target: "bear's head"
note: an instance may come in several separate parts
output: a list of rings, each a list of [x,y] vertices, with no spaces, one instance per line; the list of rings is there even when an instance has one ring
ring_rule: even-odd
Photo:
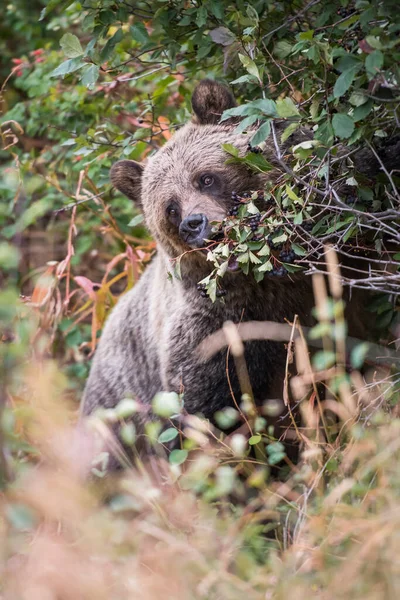
[[[111,170],[111,178],[113,185],[142,208],[148,228],[159,244],[172,259],[193,249],[206,247],[211,235],[211,222],[222,220],[233,205],[232,194],[256,189],[263,184],[259,176],[240,163],[227,164],[228,154],[222,149],[222,144],[233,144],[239,151],[240,155],[246,155],[249,135],[233,133],[237,124],[228,121],[218,124],[223,111],[235,106],[235,99],[226,87],[212,80],[203,80],[197,86],[192,96],[193,119],[181,129],[143,166],[135,161],[123,160],[116,163]],[[191,257],[205,261],[204,253],[190,252]]]

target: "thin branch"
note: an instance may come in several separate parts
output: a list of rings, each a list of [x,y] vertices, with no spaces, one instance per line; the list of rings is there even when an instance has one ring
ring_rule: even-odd
[[[294,21],[305,14],[312,6],[319,4],[321,0],[311,0],[305,7],[293,16],[287,20],[279,26],[271,31],[265,34],[262,38],[264,41],[267,37],[271,36],[278,31],[287,26]]]

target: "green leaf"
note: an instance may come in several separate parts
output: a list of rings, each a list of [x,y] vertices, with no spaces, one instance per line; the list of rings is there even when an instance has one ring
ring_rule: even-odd
[[[264,99],[259,99],[251,102],[250,105],[256,109],[260,110],[265,116],[275,117],[279,116],[277,111],[277,107],[275,101],[268,99],[262,98]]]
[[[363,342],[354,347],[351,352],[350,361],[353,368],[358,369],[363,365],[364,361],[369,349],[369,345],[367,342]]]
[[[249,250],[249,254],[250,262],[254,264],[261,264],[261,260],[254,254],[250,251]]]
[[[76,58],[83,55],[84,52],[78,37],[70,33],[65,33],[62,37],[60,41],[60,45],[65,55],[69,58]]]
[[[266,173],[272,170],[272,166],[265,158],[262,154],[248,154],[243,160],[244,163],[252,169],[262,173]]]
[[[373,79],[379,72],[382,68],[384,60],[383,54],[380,50],[376,50],[368,55],[365,61],[365,65],[367,74],[369,80]]]
[[[121,42],[124,36],[124,33],[120,27],[114,34],[107,42],[101,51],[100,58],[101,62],[107,61],[113,52],[117,43]]]
[[[176,449],[170,452],[169,459],[170,464],[175,465],[179,465],[183,463],[187,459],[188,455],[188,451],[183,449]]]
[[[382,44],[379,38],[375,36],[371,35],[368,35],[366,38],[366,42],[367,42],[369,46],[375,49],[381,50],[382,48]]]
[[[127,422],[129,423],[124,423],[120,428],[119,433],[119,435],[126,446],[132,446],[135,444],[136,438],[136,428],[133,422]]]
[[[239,53],[239,58],[242,64],[247,71],[258,79],[258,81],[262,81],[261,80],[258,68],[254,61],[247,56],[240,54]]]
[[[237,158],[239,157],[239,152],[238,148],[237,148],[231,144],[222,144],[222,149],[229,154],[234,157]]]
[[[178,22],[178,26],[184,27],[190,25],[192,21],[191,17],[190,15],[186,15]]]
[[[373,100],[371,99],[367,99],[369,100],[365,103],[355,108],[352,116],[355,123],[362,120],[369,114],[373,107]]]
[[[277,441],[272,443],[271,443],[266,446],[266,450],[268,455],[268,464],[273,465],[277,464],[284,459],[286,455],[285,452],[285,447],[281,442]]]
[[[144,24],[140,22],[137,22],[130,26],[130,30],[132,37],[134,41],[140,44],[146,44],[149,40],[149,35],[146,28]]]
[[[174,427],[170,427],[164,431],[159,435],[158,440],[161,443],[165,443],[169,442],[173,440],[179,435],[179,431],[175,428]]]
[[[320,142],[317,140],[308,140],[293,146],[293,153],[297,158],[304,159],[313,154],[315,148],[319,146]]]
[[[258,251],[258,256],[270,256],[271,251],[269,246],[268,244],[264,244],[261,249],[261,250]]]
[[[312,360],[313,366],[317,371],[325,369],[330,367],[334,365],[336,360],[336,354],[332,351],[318,351],[314,356]]]
[[[334,98],[338,98],[344,95],[350,87],[356,75],[359,70],[361,65],[357,64],[348,70],[344,71],[337,79],[334,86],[333,93]]]
[[[281,136],[281,141],[282,143],[286,141],[296,130],[300,125],[299,121],[292,123],[286,127]]]
[[[262,273],[270,271],[273,269],[273,266],[269,259],[268,261],[267,261],[259,267],[257,268],[257,272]]]
[[[159,416],[164,417],[170,417],[177,414],[181,411],[182,404],[178,395],[174,392],[158,392],[152,402],[153,412]]]
[[[248,74],[246,74],[230,82],[231,85],[234,85],[244,83],[254,83],[256,78],[252,75]]]
[[[240,117],[250,115],[260,115],[260,111],[258,108],[254,107],[252,103],[248,103],[240,106],[225,110],[222,115],[220,121],[222,122],[232,117]]]
[[[292,250],[294,251],[296,255],[301,256],[306,256],[307,253],[305,249],[299,245],[295,243],[292,243],[291,246]]]
[[[336,113],[333,117],[332,122],[333,129],[336,136],[342,139],[346,139],[350,137],[353,132],[355,127],[353,119],[348,115],[340,113]]]
[[[238,411],[232,407],[227,407],[217,412],[213,415],[218,426],[222,429],[228,429],[234,426],[238,422],[240,417]]]
[[[42,10],[41,12],[38,20],[41,21],[52,11],[57,7],[57,8],[62,9],[65,4],[67,4],[64,0],[53,0],[49,0],[46,5]],[[69,0],[68,1],[68,5],[70,3]]]
[[[274,45],[273,52],[273,54],[279,58],[282,59],[286,58],[292,51],[292,44],[289,44],[291,43],[284,39],[279,41]]]
[[[271,131],[271,120],[265,121],[257,131],[251,139],[250,142],[252,146],[257,146],[261,143],[265,141],[269,136]]]
[[[115,408],[115,413],[118,419],[126,419],[133,416],[135,414],[140,410],[140,405],[137,401],[132,398],[124,398],[119,402]]]
[[[92,64],[90,65],[86,65],[83,70],[83,73],[81,81],[82,84],[87,86],[89,90],[93,88],[99,76],[99,66]]]
[[[211,12],[217,19],[222,20],[224,19],[224,7],[220,0],[210,0],[208,4]]]
[[[19,263],[20,257],[18,249],[5,242],[0,242],[0,268],[6,270],[12,270],[17,268]]]
[[[297,194],[293,191],[289,185],[286,185],[285,190],[288,197],[296,203],[302,203],[302,201]]]
[[[143,214],[139,214],[131,219],[132,220],[128,223],[128,227],[133,227],[138,225],[144,222],[144,218]]]
[[[353,106],[357,107],[362,105],[366,103],[368,101],[368,97],[365,94],[360,91],[356,91],[351,94],[351,95],[349,99],[349,103]]]
[[[87,64],[77,57],[73,59],[69,59],[60,64],[59,66],[50,73],[49,77],[54,78],[52,77],[57,77],[66,75],[76,71]]]
[[[290,97],[285,97],[284,99],[276,101],[276,106],[279,117],[285,118],[295,116],[299,116],[300,114],[296,106]]]
[[[258,119],[258,115],[252,115],[243,119],[237,127],[236,126],[235,133],[239,134],[249,129]]]
[[[251,436],[249,440],[249,445],[254,445],[258,444],[261,440],[261,434],[258,434]]]
[[[207,9],[203,4],[196,12],[196,18],[195,22],[199,28],[203,27],[207,22],[208,13]]]
[[[224,46],[228,46],[234,43],[236,39],[235,34],[231,32],[228,28],[224,27],[218,27],[209,31],[209,35],[213,41],[217,44]]]
[[[215,279],[211,279],[207,286],[206,287],[207,292],[210,298],[213,303],[216,301],[217,283]]]

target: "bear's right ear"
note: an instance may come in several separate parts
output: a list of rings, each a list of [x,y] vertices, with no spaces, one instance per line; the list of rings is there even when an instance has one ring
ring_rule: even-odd
[[[141,182],[143,171],[143,166],[135,161],[131,160],[121,160],[113,165],[110,171],[110,176],[113,186],[115,187],[138,205],[141,206]]]
[[[194,113],[193,122],[201,125],[206,124],[218,124],[223,111],[236,106],[235,100],[229,89],[223,85],[213,80],[207,79],[203,79],[197,86],[194,91],[192,98],[192,106]]]

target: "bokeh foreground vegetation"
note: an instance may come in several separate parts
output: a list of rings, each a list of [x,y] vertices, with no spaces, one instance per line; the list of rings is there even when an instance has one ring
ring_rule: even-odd
[[[394,0],[250,2],[222,0],[182,1],[87,0],[82,2],[12,0],[3,8],[0,29],[1,67],[0,238],[0,598],[16,600],[121,598],[209,600],[310,598],[397,599],[400,593],[400,477],[398,309],[400,291],[399,166],[396,162],[399,141],[400,65],[398,3]],[[277,184],[266,189],[267,210],[254,220],[259,211],[249,200],[235,216],[229,243],[209,249],[214,269],[203,290],[213,302],[230,252],[248,277],[283,276],[298,270],[314,280],[317,324],[308,334],[297,321],[291,325],[286,388],[303,418],[293,426],[302,448],[300,463],[293,465],[267,425],[275,410],[272,402],[258,415],[246,396],[239,411],[225,410],[217,416],[218,429],[192,415],[183,415],[178,425],[168,418],[180,410],[179,399],[171,394],[156,397],[153,408],[159,417],[145,429],[154,446],[154,456],[132,462],[109,432],[118,422],[124,443],[133,447],[137,433],[129,418],[139,409],[134,399],[121,399],[120,405],[92,420],[91,433],[76,425],[80,396],[105,318],[120,296],[137,281],[156,248],[132,202],[110,189],[108,168],[120,157],[146,161],[190,116],[190,99],[195,83],[207,76],[231,85],[239,102],[233,113],[242,131],[254,127],[253,147],[272,139],[282,175]],[[370,343],[347,339],[342,296],[349,288],[365,290],[371,316]],[[311,130],[310,140],[283,154],[274,132],[280,122],[286,138],[300,126]],[[237,158],[234,148],[226,148],[228,160],[245,160],[250,168],[268,170],[271,166],[256,152]],[[106,475],[105,439],[126,469],[125,474]],[[239,344],[236,328],[227,329],[228,341]],[[179,440],[180,447],[169,453],[168,443]],[[289,362],[296,365],[297,376],[289,377]],[[339,279],[337,261],[348,264]],[[236,423],[239,428],[230,436],[222,433]],[[319,347],[311,359],[307,349]]]

